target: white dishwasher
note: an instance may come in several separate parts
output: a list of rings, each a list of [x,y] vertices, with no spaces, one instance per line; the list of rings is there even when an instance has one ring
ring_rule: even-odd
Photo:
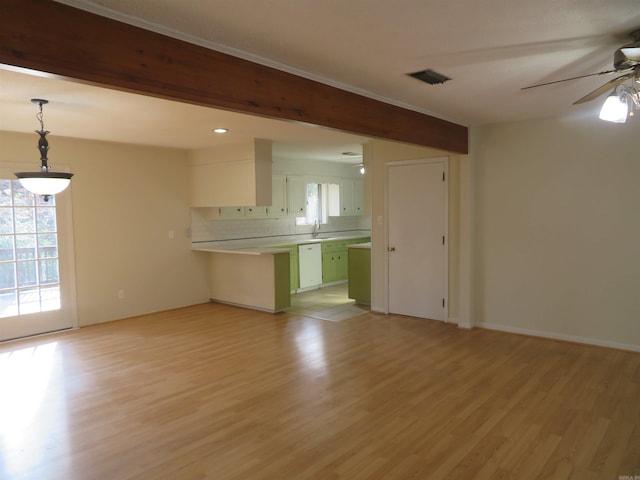
[[[310,244],[298,245],[299,277],[299,281],[300,289],[311,288],[320,286],[322,283],[322,262],[321,247],[320,243],[314,243]]]

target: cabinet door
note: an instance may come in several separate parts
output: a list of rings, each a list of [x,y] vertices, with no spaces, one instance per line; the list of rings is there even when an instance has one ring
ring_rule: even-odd
[[[324,284],[331,283],[337,281],[336,257],[334,252],[330,252],[322,254],[322,280]]]
[[[262,206],[258,206],[252,207],[254,206],[250,207],[244,207],[244,216],[250,218],[257,218],[266,217],[267,215],[267,207]]]
[[[364,182],[360,179],[356,179],[354,182],[353,197],[354,211],[354,215],[362,215],[364,211]]]
[[[340,196],[340,204],[341,202],[340,214],[343,216],[349,216],[354,214],[354,181],[351,179],[344,179],[341,181]]]
[[[305,216],[306,204],[306,197],[305,186],[303,178],[299,176],[289,176],[286,178],[287,190],[288,212],[289,216],[301,217]]]
[[[371,300],[371,270],[370,249],[356,248],[351,248],[349,254],[349,269],[348,273],[349,279],[348,292],[348,297],[356,300],[357,303],[365,303],[369,304]]]
[[[347,249],[343,249],[336,252],[336,281],[346,280],[348,277],[348,254]]]
[[[244,215],[244,211],[243,207],[221,207],[220,210],[220,217],[225,218],[232,218],[243,217]]]
[[[270,217],[283,217],[287,215],[287,191],[286,176],[274,175],[272,178],[272,205],[268,210]]]

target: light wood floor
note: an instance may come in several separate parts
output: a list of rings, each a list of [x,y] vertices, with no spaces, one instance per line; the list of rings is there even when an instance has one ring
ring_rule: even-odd
[[[330,321],[342,321],[356,316],[371,310],[368,306],[356,304],[354,300],[348,298],[348,283],[341,283],[297,294],[291,295],[291,306],[287,308],[287,312]]]
[[[640,354],[480,330],[462,330],[439,322],[367,313],[337,323],[288,313],[273,315],[217,304],[206,304],[32,339],[0,344],[0,476],[3,480],[202,479],[230,480],[379,479],[612,479],[640,474]]]

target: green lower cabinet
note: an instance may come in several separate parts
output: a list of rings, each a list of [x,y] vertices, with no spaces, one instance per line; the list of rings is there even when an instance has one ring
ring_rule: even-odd
[[[337,281],[342,281],[348,279],[348,250],[345,248],[337,253],[336,265],[337,275]]]
[[[336,266],[335,257],[333,253],[324,253],[322,256],[322,276],[323,284],[331,283],[337,281],[337,271]]]
[[[295,292],[299,287],[299,281],[298,258],[298,250],[297,245],[280,245],[276,248],[285,248],[290,249],[289,256],[290,285],[291,292]]]
[[[290,281],[291,291],[296,291],[299,287],[299,279],[298,256],[298,252],[297,247],[292,248],[290,255]]]
[[[371,253],[370,249],[364,248],[349,248],[349,264],[348,271],[349,278],[348,297],[355,300],[357,303],[370,304],[371,300]]]
[[[322,270],[323,284],[329,284],[339,282],[344,282],[350,278],[349,267],[349,251],[348,246],[352,244],[370,242],[370,237],[355,238],[357,239],[324,241],[321,243],[322,255]],[[286,245],[278,245],[277,248],[285,248],[290,249],[289,257],[290,259],[290,287],[292,292],[296,292],[299,287],[298,252],[298,244],[288,244]]]
[[[289,267],[290,259],[287,253],[274,254],[275,296],[275,304],[274,311],[281,311],[291,305],[291,294],[290,278],[287,274]]]
[[[328,284],[347,280],[348,276],[348,257],[346,245],[345,241],[329,241],[322,243],[322,252],[323,284]]]

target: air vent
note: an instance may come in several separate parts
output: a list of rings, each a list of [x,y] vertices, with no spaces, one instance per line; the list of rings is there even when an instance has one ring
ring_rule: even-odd
[[[430,69],[425,70],[407,74],[408,75],[424,82],[432,85],[445,83],[447,81],[452,79],[446,76],[434,71]]]

